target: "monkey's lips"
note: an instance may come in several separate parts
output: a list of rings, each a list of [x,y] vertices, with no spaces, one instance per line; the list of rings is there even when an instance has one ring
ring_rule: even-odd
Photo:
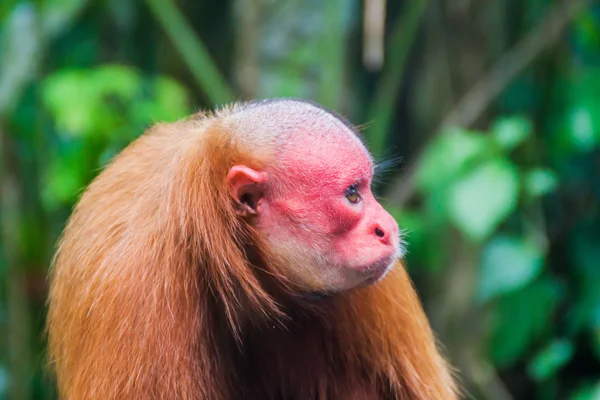
[[[378,281],[384,277],[387,273],[393,266],[397,259],[395,255],[392,256],[386,257],[380,259],[373,263],[363,266],[359,267],[358,270],[363,273],[366,277],[367,284]]]

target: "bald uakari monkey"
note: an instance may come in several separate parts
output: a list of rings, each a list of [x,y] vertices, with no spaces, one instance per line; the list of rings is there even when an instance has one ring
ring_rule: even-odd
[[[53,264],[48,315],[49,353],[62,399],[403,399],[456,400],[456,387],[448,367],[435,345],[435,338],[401,260],[402,248],[397,222],[380,205],[370,190],[375,164],[355,128],[339,116],[304,100],[276,99],[228,106],[213,113],[199,113],[179,122],[156,124],[119,154],[84,192],[65,229]]]

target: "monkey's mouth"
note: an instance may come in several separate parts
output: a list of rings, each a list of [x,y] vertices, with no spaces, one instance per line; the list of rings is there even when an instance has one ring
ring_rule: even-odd
[[[393,266],[397,259],[396,255],[391,256],[382,258],[373,263],[358,269],[365,274],[367,282],[371,283],[378,281],[384,277],[389,271]]]

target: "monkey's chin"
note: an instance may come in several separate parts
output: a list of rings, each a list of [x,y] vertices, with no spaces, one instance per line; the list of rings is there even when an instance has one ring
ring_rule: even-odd
[[[387,274],[394,266],[398,260],[396,256],[391,257],[386,257],[366,266],[359,268],[359,269],[365,276],[365,280],[361,286],[361,287],[368,286],[379,281],[383,279]]]
[[[372,285],[382,280],[385,276],[394,266],[399,258],[393,257],[387,257],[366,266],[356,268],[352,268],[354,275],[352,282],[344,286],[326,289],[301,291],[298,296],[303,299],[312,302],[317,302],[321,300],[336,296],[336,295],[356,289],[364,288]],[[357,272],[359,276],[356,275]]]

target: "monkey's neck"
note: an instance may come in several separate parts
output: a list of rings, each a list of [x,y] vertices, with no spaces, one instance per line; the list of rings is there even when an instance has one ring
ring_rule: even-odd
[[[239,349],[231,358],[243,393],[265,393],[259,398],[318,399],[354,398],[350,393],[362,393],[366,390],[374,394],[366,398],[383,399],[387,398],[456,400],[455,386],[446,364],[436,349],[435,339],[415,291],[403,267],[399,266],[382,281],[372,286],[330,296],[309,296],[310,300],[294,297],[277,297],[287,318],[280,320],[253,320],[244,326]]]
[[[306,308],[297,303],[291,302],[284,310],[289,318],[285,321],[257,326],[246,331],[242,340],[242,345],[233,364],[238,366],[238,378],[241,384],[240,398],[250,394],[266,399],[354,399],[355,393],[369,393],[368,399],[384,399],[386,394],[380,391],[387,386],[382,378],[378,385],[374,383],[368,371],[368,360],[357,358],[355,352],[347,348],[334,318],[339,302],[338,295],[316,296],[303,296],[303,301],[309,301],[313,307]]]

